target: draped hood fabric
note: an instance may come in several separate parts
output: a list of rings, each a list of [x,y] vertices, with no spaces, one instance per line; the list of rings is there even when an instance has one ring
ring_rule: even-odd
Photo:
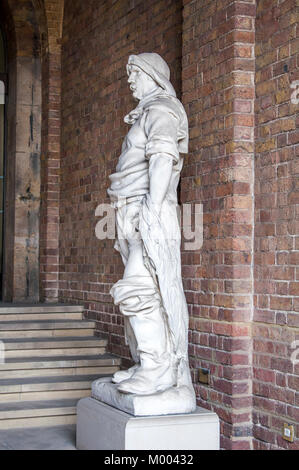
[[[144,53],[137,55],[130,55],[128,61],[127,68],[128,74],[130,65],[134,65],[140,68],[152,78],[161,88],[165,90],[168,95],[176,97],[176,93],[170,81],[170,72],[169,68],[167,64],[161,56],[155,53]]]

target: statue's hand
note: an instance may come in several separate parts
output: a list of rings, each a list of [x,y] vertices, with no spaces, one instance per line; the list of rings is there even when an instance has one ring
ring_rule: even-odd
[[[124,230],[125,236],[129,243],[132,243],[140,239],[139,228],[139,216],[140,206],[133,204],[131,204],[127,206],[127,207],[125,219]]]
[[[158,242],[163,237],[163,233],[161,223],[160,214],[162,205],[153,202],[150,194],[147,194],[142,202],[142,221],[141,219],[142,227],[141,231],[142,233],[142,237],[146,236],[152,240],[156,240]]]
[[[163,203],[154,200],[149,193],[145,196],[144,204],[145,203],[152,214],[154,214],[159,217],[161,212],[162,204]]]

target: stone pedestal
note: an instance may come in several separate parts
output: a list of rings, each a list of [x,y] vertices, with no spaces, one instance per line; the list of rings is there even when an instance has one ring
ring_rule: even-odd
[[[197,408],[195,412],[188,414],[176,414],[164,416],[140,416],[136,417],[91,398],[84,398],[79,401],[77,408],[77,449],[82,450],[219,450],[219,420],[217,414],[202,408]]]
[[[116,384],[112,383],[110,376],[105,378],[101,378],[93,382],[91,396],[97,400],[134,416],[147,416],[160,415],[181,414],[192,413],[196,407],[196,401],[194,391],[185,386],[177,387],[172,387],[164,391],[150,395],[141,396],[132,394],[127,394],[119,392]]]

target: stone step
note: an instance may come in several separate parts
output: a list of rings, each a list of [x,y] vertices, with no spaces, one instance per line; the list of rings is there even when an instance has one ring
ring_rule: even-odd
[[[22,393],[43,391],[52,390],[66,390],[82,388],[90,386],[91,382],[106,375],[95,374],[95,375],[62,376],[38,377],[32,378],[0,379],[0,394],[11,393]]]
[[[29,331],[31,332],[38,331],[40,336],[43,331],[45,336],[47,336],[46,332],[55,330],[54,336],[55,334],[56,336],[58,331],[68,331],[72,329],[72,336],[76,336],[77,334],[73,332],[76,330],[81,331],[85,330],[85,336],[92,335],[91,331],[94,331],[95,325],[95,321],[85,320],[44,320],[36,321],[26,320],[24,321],[12,321],[10,322],[6,321],[0,322],[0,340],[7,338],[17,337],[24,336],[24,332]],[[12,330],[14,332],[14,336],[11,335]],[[89,333],[86,332],[87,329]]]
[[[30,312],[30,313],[0,313],[0,322],[4,321],[11,322],[16,321],[20,322],[27,321],[34,321],[47,320],[45,321],[54,320],[82,320],[82,312],[68,312],[42,313],[38,312],[34,313]]]
[[[22,358],[37,357],[44,356],[42,357],[59,356],[81,356],[94,355],[94,356],[103,354],[107,351],[105,347],[97,347],[90,347],[84,348],[85,347],[77,348],[63,348],[57,349],[59,348],[43,349],[39,348],[27,350],[17,350],[9,351],[5,350],[5,359],[14,358],[18,358],[18,357]]]
[[[32,427],[57,425],[66,424],[74,424],[76,421],[76,407],[78,400],[76,399],[65,399],[63,400],[31,401],[24,402],[4,403],[0,403],[0,429],[27,428]]]
[[[30,392],[22,394],[0,394],[0,403],[15,402],[37,401],[40,400],[50,400],[71,399],[75,399],[80,400],[81,398],[90,397],[91,393],[90,386],[89,388],[85,388],[81,390],[65,390],[34,392]]]
[[[33,377],[60,375],[70,375],[103,374],[111,374],[118,370],[120,365],[120,359],[108,354],[104,354],[100,356],[64,356],[42,357],[16,358],[7,359],[4,364],[0,364],[0,379],[10,378]]]
[[[58,426],[75,425],[77,420],[76,414],[69,414],[64,415],[58,415],[42,417],[25,418],[9,419],[4,420],[0,422],[0,430],[19,429],[28,429],[32,428],[43,427],[47,428],[53,426]]]
[[[121,359],[106,353],[107,340],[94,335],[95,322],[82,318],[83,306],[55,305],[13,305],[0,303],[0,345],[4,352],[4,361],[0,363],[0,430],[68,425],[76,423],[76,404],[82,398],[90,396],[92,382],[102,376],[108,376],[119,370]]]
[[[23,321],[0,321],[0,338],[5,331],[12,331],[12,330],[16,332],[20,331],[45,330],[50,330],[57,329],[59,330],[64,329],[90,329],[95,327],[95,322],[88,320],[57,320],[49,321],[45,320],[35,321]],[[15,336],[19,336],[16,333]]]
[[[0,374],[0,379],[15,378],[36,378],[37,376],[41,378],[51,376],[61,376],[72,375],[75,377],[79,375],[111,375],[119,370],[119,366],[115,365],[106,365],[104,366],[97,366],[93,367],[91,366],[74,368],[74,367],[51,369],[39,369],[37,373],[35,370],[30,370],[6,371]]]
[[[5,341],[8,339],[16,339],[14,338],[22,339],[20,338],[33,339],[40,338],[57,339],[69,337],[77,337],[77,338],[90,336],[91,338],[94,334],[94,327],[89,328],[83,327],[81,330],[79,326],[76,326],[76,328],[72,328],[66,329],[67,328],[57,329],[45,329],[37,330],[39,329],[31,330],[14,330],[0,331],[0,341]]]
[[[0,380],[0,402],[8,402],[25,401],[58,399],[71,398],[75,398],[79,399],[90,395],[92,382],[100,377],[104,375],[94,375],[90,376],[75,376],[49,377],[30,379],[10,379]]]
[[[79,305],[55,304],[34,304],[30,305],[26,304],[8,304],[0,303],[0,314],[11,313],[62,313],[71,312],[69,313],[82,312],[84,311],[84,307]]]
[[[66,348],[80,348],[97,347],[105,348],[107,344],[107,340],[101,337],[89,336],[84,336],[82,337],[66,337],[50,338],[46,337],[34,338],[12,338],[4,339],[5,350],[9,351],[37,349],[47,349],[51,348],[55,349]]]
[[[83,367],[91,364],[96,365],[104,365],[119,364],[119,359],[112,355],[108,354],[104,354],[99,357],[91,355],[83,356],[56,356],[44,357],[14,358],[8,359],[2,364],[0,364],[0,370],[21,370],[34,368],[39,369],[57,367]]]

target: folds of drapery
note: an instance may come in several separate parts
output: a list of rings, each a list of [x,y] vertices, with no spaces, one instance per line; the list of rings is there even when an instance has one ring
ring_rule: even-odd
[[[153,280],[151,276],[131,276],[120,280],[111,288],[111,295],[113,296],[115,304],[120,306],[120,309],[123,315],[128,316],[135,315],[146,315],[151,313],[155,309],[160,307],[161,301],[159,293],[157,288],[154,284]]]
[[[161,214],[157,213],[148,193],[139,203],[139,228],[144,250],[144,262],[151,276],[150,278],[131,277],[120,280],[112,287],[111,292],[115,302],[120,308],[125,317],[126,335],[134,361],[138,362],[138,354],[136,354],[136,341],[128,320],[130,315],[148,313],[160,303],[162,307],[169,330],[169,334],[173,350],[172,353],[178,365],[178,386],[185,385],[192,388],[188,358],[188,310],[182,283],[181,272],[180,241],[181,243],[180,230],[176,204],[165,199],[162,205]],[[115,248],[120,251],[125,265],[128,254],[128,244],[124,237],[117,240]],[[122,217],[119,213],[118,222],[118,234],[122,235],[122,223],[125,216],[125,211]]]
[[[180,229],[178,221],[177,210],[176,204],[170,202],[166,200],[164,201],[160,215],[156,211],[154,206],[151,202],[150,196],[148,195],[143,200],[140,211],[139,228],[144,245],[145,253],[145,259],[147,258],[149,268],[152,273],[157,279],[162,302],[167,318],[175,355],[178,363],[178,385],[186,385],[190,386],[191,382],[188,360],[188,311],[181,278],[180,237]]]

